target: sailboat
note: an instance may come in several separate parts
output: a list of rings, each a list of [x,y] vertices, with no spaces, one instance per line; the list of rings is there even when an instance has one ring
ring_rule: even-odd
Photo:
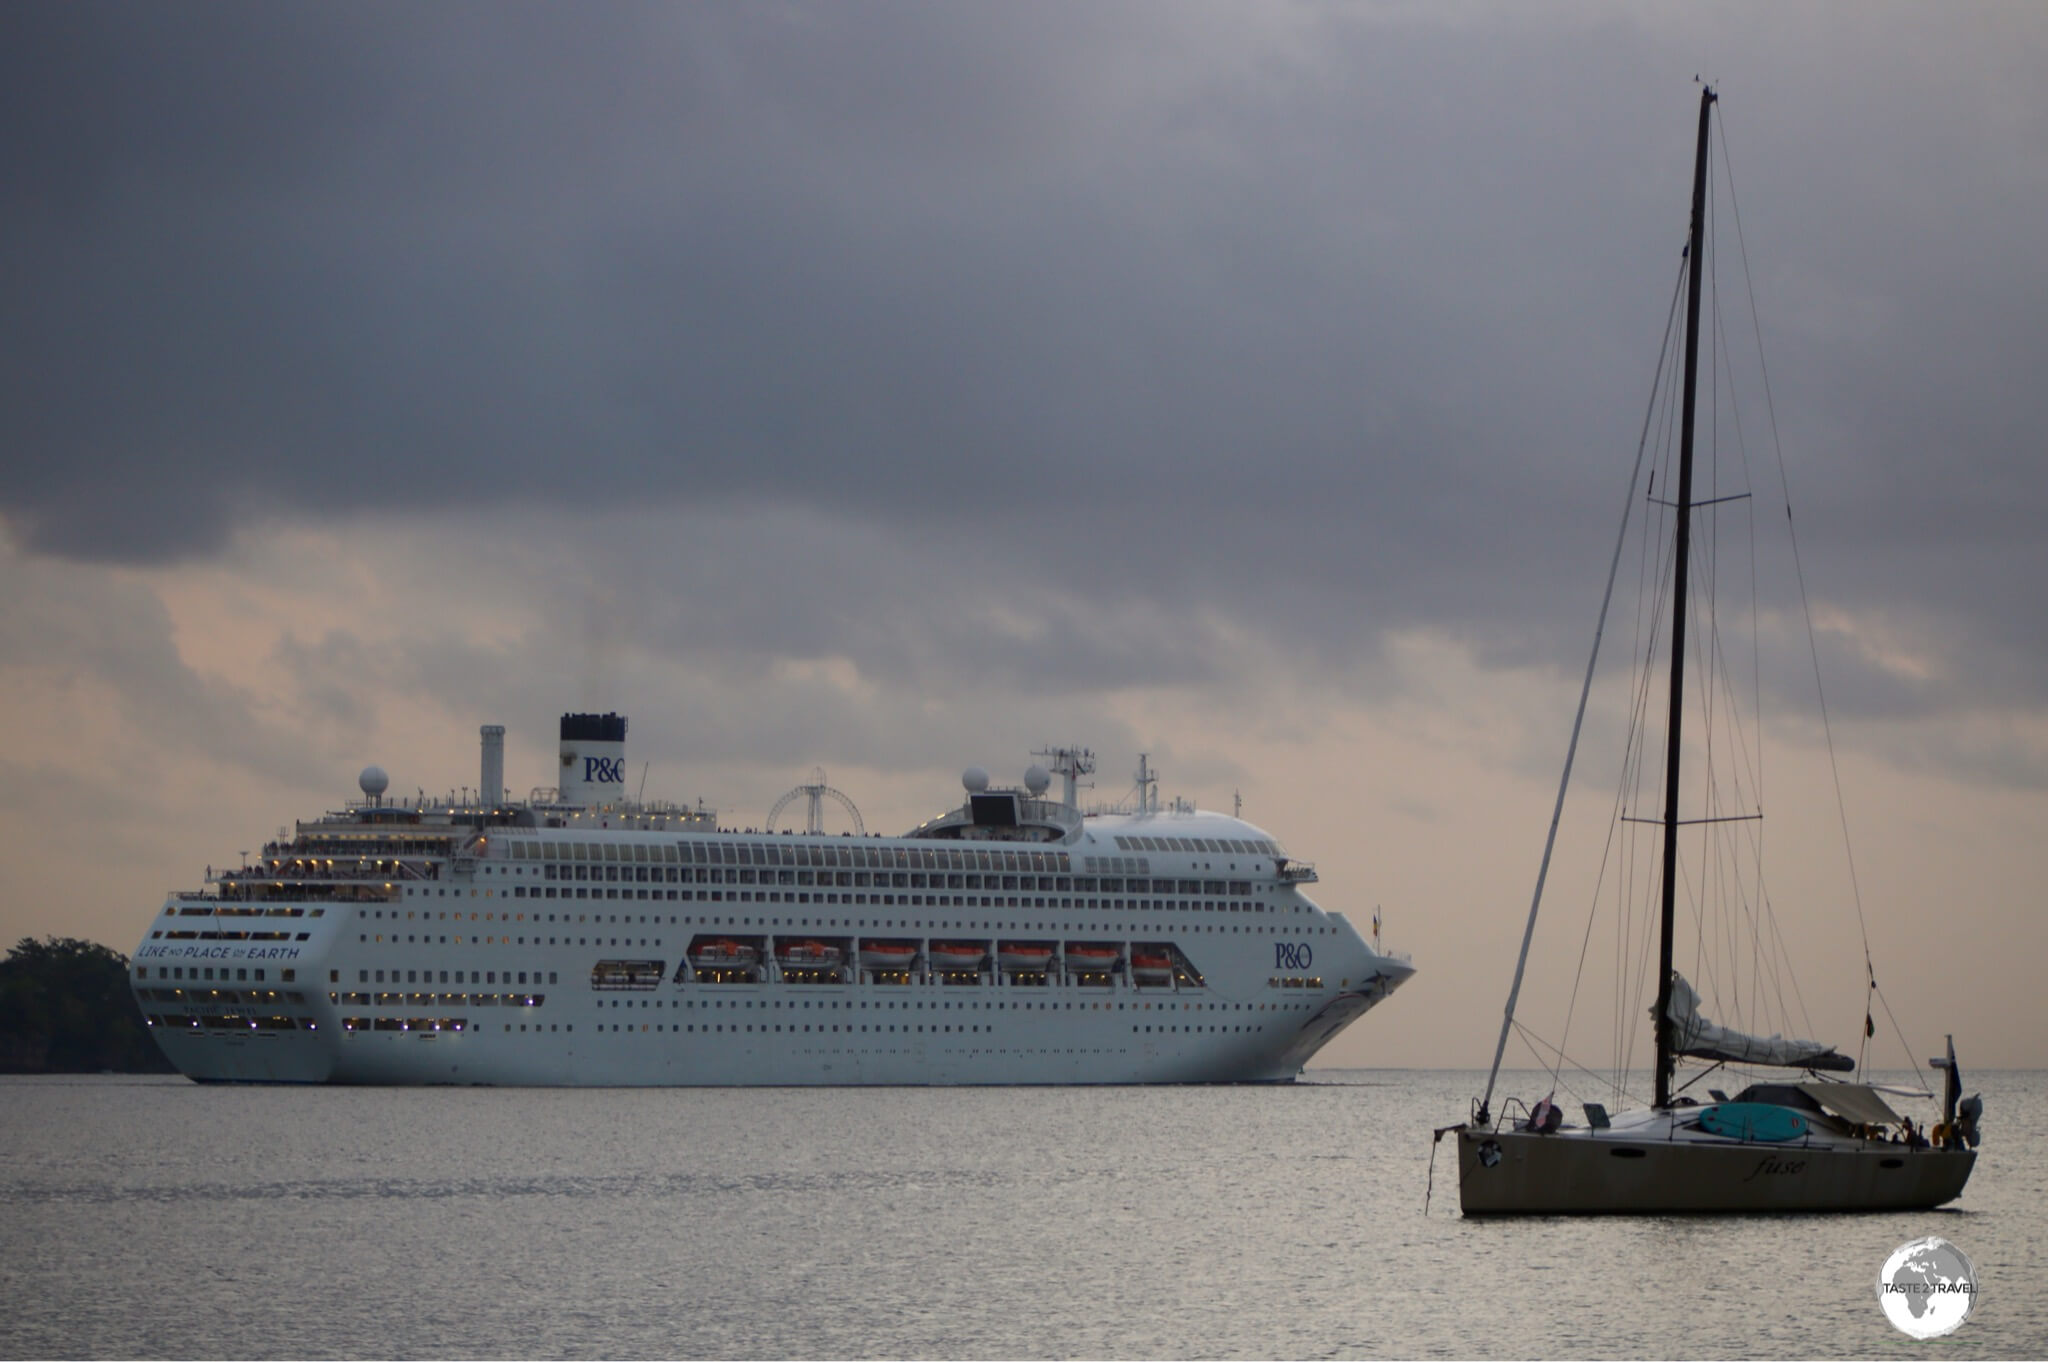
[[[1707,87],[1701,95],[1687,257],[1682,402],[1669,583],[1668,699],[1662,817],[1635,821],[1661,823],[1652,1099],[1646,1107],[1609,1113],[1603,1103],[1583,1103],[1584,1121],[1570,1120],[1551,1094],[1529,1105],[1505,1100],[1498,1115],[1491,1108],[1569,781],[1569,756],[1485,1096],[1476,1100],[1469,1120],[1436,1132],[1456,1134],[1461,1208],[1467,1215],[1713,1212],[1788,1212],[1925,1209],[1958,1197],[1975,1163],[1981,1100],[1963,1098],[1952,1036],[1945,1056],[1930,1062],[1945,1073],[1942,1120],[1924,1134],[1887,1101],[1901,1092],[1836,1076],[1853,1072],[1858,1063],[1826,1043],[1752,1034],[1708,1020],[1696,989],[1673,967],[1681,824],[1734,820],[1682,817],[1680,772],[1692,521],[1717,499],[1694,497],[1694,445],[1710,121],[1717,95]],[[1715,1088],[1693,1096],[1692,1086],[1727,1065],[1781,1068],[1787,1075],[1749,1084],[1731,1099]],[[1681,1058],[1708,1066],[1675,1091]],[[1587,703],[1583,692],[1569,750],[1575,753]],[[1719,648],[1711,635],[1701,653]]]

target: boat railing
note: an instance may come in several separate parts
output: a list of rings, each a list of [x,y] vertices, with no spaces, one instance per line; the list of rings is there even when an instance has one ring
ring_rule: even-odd
[[[222,879],[216,897],[221,902],[259,902],[277,900],[306,901],[378,902],[394,901],[401,896],[391,883],[366,881],[316,882],[272,877],[252,878],[245,881]]]
[[[1503,1097],[1497,1114],[1489,1116],[1478,1099],[1474,1099],[1472,1111],[1469,1121],[1472,1128],[1496,1131],[1513,1128],[1517,1123],[1511,1119],[1515,1110],[1521,1113],[1519,1124],[1527,1124],[1529,1117],[1529,1108],[1521,1099],[1513,1096]]]
[[[336,863],[328,864],[305,860],[294,863],[247,866],[238,871],[225,869],[213,873],[211,879],[222,882],[310,882],[327,883],[381,881],[396,879],[424,880],[434,878],[432,862],[385,859],[383,864],[367,863],[363,860],[345,860],[334,858]]]

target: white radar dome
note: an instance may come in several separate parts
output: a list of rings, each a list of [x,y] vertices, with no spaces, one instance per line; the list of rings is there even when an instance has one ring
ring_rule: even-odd
[[[986,791],[989,783],[989,776],[985,770],[977,766],[971,766],[964,771],[961,779],[964,788],[970,793],[978,794]]]
[[[365,795],[371,798],[379,797],[388,789],[389,779],[385,771],[379,766],[371,765],[364,768],[359,775],[359,787]]]
[[[1035,797],[1044,795],[1051,781],[1050,773],[1042,766],[1033,763],[1025,772],[1024,781],[1027,791]]]

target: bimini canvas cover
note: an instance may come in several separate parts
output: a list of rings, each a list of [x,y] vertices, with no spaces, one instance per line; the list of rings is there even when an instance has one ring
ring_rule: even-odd
[[[1699,1012],[1699,995],[1681,975],[1673,975],[1669,1016],[1675,1029],[1674,1048],[1681,1055],[1739,1063],[1839,1071],[1853,1070],[1854,1062],[1823,1043],[1777,1036],[1757,1037],[1712,1023]]]
[[[1825,1110],[1854,1124],[1887,1127],[1899,1125],[1901,1117],[1871,1088],[1862,1084],[1809,1082],[1796,1085],[1799,1090],[1815,1100]]]

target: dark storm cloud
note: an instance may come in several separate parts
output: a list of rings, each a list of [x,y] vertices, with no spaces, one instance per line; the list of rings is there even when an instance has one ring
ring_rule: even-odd
[[[982,591],[1004,586],[996,563],[1117,606],[1218,610],[1304,655],[1351,656],[1388,628],[1427,623],[1505,659],[1578,650],[1684,224],[1690,74],[1725,35],[1660,36],[1617,12],[1412,16],[1339,8],[863,6],[68,6],[10,10],[0,60],[10,311],[0,382],[4,515],[38,553],[144,562],[208,554],[237,521],[505,506],[807,507],[857,520]],[[1932,20],[1888,45],[1775,22],[1772,54],[1730,104],[1748,230],[1775,247],[1781,408],[1821,472],[1795,493],[1847,502],[1852,518],[1812,521],[1809,546],[1849,563],[1817,590],[1942,624],[2008,692],[2039,698],[2042,657],[1997,622],[2048,611],[2037,539],[2041,278],[2024,228],[2042,209],[2041,101],[2016,77],[2039,35],[1945,38]],[[773,609],[740,611],[717,631],[786,650]],[[1805,68],[1837,47],[1863,67],[1853,77]],[[905,643],[944,653],[947,629]]]
[[[1250,63],[1159,39],[1147,10],[1066,10],[1043,22],[983,11],[872,6],[807,10],[213,8],[154,14],[71,8],[30,13],[6,74],[29,173],[15,185],[15,288],[34,324],[13,332],[10,510],[36,548],[81,556],[144,557],[201,551],[238,504],[301,513],[459,500],[763,497],[902,514],[972,510],[1013,515],[1078,504],[1155,510],[1170,534],[1221,502],[1274,516],[1359,480],[1417,457],[1398,440],[1441,442],[1400,373],[1453,356],[1464,342],[1423,303],[1448,260],[1360,262],[1413,241],[1412,220],[1373,231],[1382,204],[1449,177],[1378,177],[1370,106],[1339,102],[1341,65],[1281,51]]]

